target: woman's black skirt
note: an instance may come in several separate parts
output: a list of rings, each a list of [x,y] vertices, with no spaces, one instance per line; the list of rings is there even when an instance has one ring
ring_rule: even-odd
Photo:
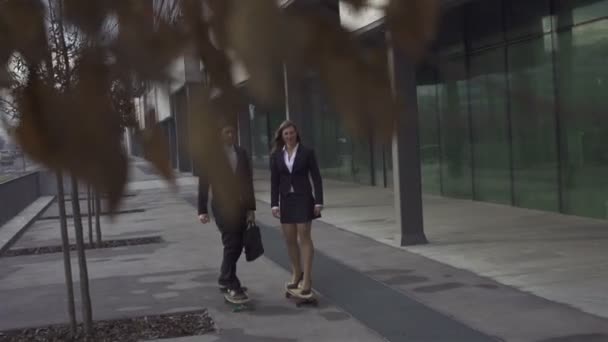
[[[316,218],[314,214],[314,209],[315,205],[313,196],[311,195],[298,194],[294,193],[290,193],[285,195],[281,195],[280,204],[280,221],[284,224],[291,224],[306,223],[311,221]]]

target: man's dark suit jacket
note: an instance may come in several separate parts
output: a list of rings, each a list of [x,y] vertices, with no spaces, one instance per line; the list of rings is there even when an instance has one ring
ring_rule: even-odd
[[[271,207],[279,207],[279,195],[284,195],[290,192],[292,186],[294,193],[299,194],[312,195],[312,189],[309,174],[314,187],[314,194],[315,204],[322,205],[324,200],[323,195],[323,191],[322,180],[314,151],[300,144],[296,153],[292,172],[289,171],[284,159],[284,150],[275,151],[271,157],[270,163],[271,173]]]
[[[247,151],[240,147],[234,146],[237,157],[237,164],[236,171],[234,173],[227,162],[215,166],[220,168],[221,177],[208,177],[209,172],[203,168],[200,173],[199,177],[198,208],[199,215],[208,213],[209,191],[209,187],[211,187],[212,198],[211,205],[212,210],[217,226],[222,230],[245,228],[235,225],[243,225],[245,221],[247,211],[252,211],[256,210],[256,202],[254,192],[252,171]]]

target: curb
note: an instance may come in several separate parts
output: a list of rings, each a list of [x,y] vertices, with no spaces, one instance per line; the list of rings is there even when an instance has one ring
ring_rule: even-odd
[[[2,236],[2,227],[0,227],[0,257],[2,257],[5,252],[19,239],[34,222],[36,222],[43,212],[47,210],[50,205],[56,200],[56,196],[41,196],[35,201],[23,210],[16,216],[12,219],[3,225],[3,227],[13,224],[17,224],[13,222],[13,221],[19,218],[20,214],[31,208],[37,202],[46,198],[47,202],[34,214],[24,218],[24,221],[8,239],[4,239]]]

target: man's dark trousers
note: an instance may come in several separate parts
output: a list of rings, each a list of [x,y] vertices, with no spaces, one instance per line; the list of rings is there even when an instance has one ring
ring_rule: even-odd
[[[224,250],[223,251],[223,256],[218,283],[230,290],[236,290],[241,288],[241,284],[236,274],[237,270],[237,263],[242,253],[244,245],[244,236],[246,229],[246,219],[243,218],[238,226],[229,228],[224,226],[217,226],[220,230]]]

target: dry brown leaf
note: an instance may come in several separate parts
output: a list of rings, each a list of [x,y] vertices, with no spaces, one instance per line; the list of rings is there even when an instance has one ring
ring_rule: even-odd
[[[361,9],[364,6],[368,4],[368,0],[342,0],[342,2],[347,3],[357,10]]]
[[[356,135],[361,135],[362,129],[366,124],[363,119],[365,118],[365,106],[363,104],[364,99],[361,95],[361,87],[359,83],[360,78],[357,72],[357,66],[355,62],[351,60],[344,60],[333,57],[324,59],[324,65],[320,69],[321,79],[324,83],[331,102],[336,110],[345,120],[345,122],[351,132]]]
[[[305,42],[310,45],[301,45],[300,56],[306,56],[306,60],[301,57],[295,61],[304,65],[311,65],[317,70],[335,109],[344,119],[344,124],[351,134],[363,139],[371,134],[379,136],[392,136],[393,126],[398,112],[391,94],[387,68],[386,51],[382,48],[371,50],[363,50],[358,47],[351,34],[339,25],[317,15],[306,16],[296,16],[289,23],[296,23],[300,28],[313,31],[300,34],[303,38],[299,43]]]
[[[71,0],[63,0],[65,17],[67,21],[71,22],[87,33],[95,35],[99,32],[104,22],[109,14],[110,3],[114,1],[93,1]]]
[[[281,13],[275,0],[235,0],[230,12],[225,21],[227,36],[227,41],[229,48],[233,49],[237,56],[243,63],[249,75],[248,87],[259,102],[269,104],[276,102],[279,97],[283,95],[281,78],[284,46],[282,35]]]
[[[139,79],[143,81],[163,81],[168,79],[166,67],[185,50],[187,37],[178,26],[167,22],[165,18],[160,17],[154,18],[153,13],[149,13],[140,2],[136,2],[138,6],[126,6],[128,2],[123,6],[119,7],[118,15],[119,25],[119,33],[111,48],[117,60],[117,68],[124,74],[136,73]]]
[[[234,6],[239,4],[239,0],[208,0],[204,2],[205,16],[213,34],[214,40],[217,44],[216,48],[224,49],[227,45],[227,31],[228,27],[226,23],[231,12]]]
[[[288,12],[283,14],[283,36],[289,38],[284,40],[283,53],[284,59],[291,69],[295,68],[302,70],[313,65],[318,58],[319,51],[315,41],[323,30],[323,25],[326,25],[324,21],[320,19],[312,13],[303,13],[293,14]]]
[[[0,5],[0,26],[4,26],[4,29],[0,30],[0,34],[7,35],[4,39],[8,39],[10,44],[27,59],[31,64],[36,64],[46,56],[47,49],[48,45],[44,20],[45,14],[45,8],[40,0],[4,0]]]
[[[95,53],[87,53],[79,63],[77,73],[79,82],[75,86],[63,92],[40,81],[34,67],[30,69],[29,81],[24,91],[17,98],[20,114],[20,120],[15,132],[17,140],[27,154],[33,159],[54,170],[66,171],[80,179],[94,186],[96,190],[109,195],[109,209],[114,210],[117,206],[126,183],[127,171],[127,158],[120,142],[121,129],[115,115],[108,106],[108,94],[104,77],[106,70]]]
[[[63,96],[52,88],[38,80],[35,72],[32,72],[26,85],[22,93],[17,94],[16,102],[20,115],[20,120],[15,130],[15,138],[24,151],[34,160],[39,162],[47,166],[52,169],[58,170],[62,168],[65,160],[65,156],[61,154],[60,149],[63,144],[62,137],[61,119],[59,116],[63,111],[57,109],[62,108]]]
[[[64,149],[69,157],[67,167],[70,172],[93,186],[97,191],[108,194],[108,207],[112,212],[117,208],[126,184],[128,171],[127,158],[121,143],[121,137],[122,133],[119,115],[113,110],[110,89],[109,70],[106,64],[102,51],[94,49],[88,49],[82,54],[76,74],[77,84],[68,92],[70,109],[65,111],[68,116],[65,126],[65,138],[71,143]]]
[[[11,86],[12,82],[12,78],[9,72],[8,66],[6,65],[0,60],[0,89],[4,88],[8,88]]]
[[[9,38],[10,31],[5,27],[4,23],[0,19],[0,69],[4,69],[9,68],[7,64],[9,60],[15,49],[15,46]]]
[[[412,58],[414,63],[418,62],[424,55],[427,50],[429,45],[435,37],[437,31],[440,12],[440,4],[438,0],[391,0],[386,9],[386,25],[391,34],[391,39],[395,44]]]
[[[118,22],[118,36],[109,43],[109,51],[85,50],[84,55],[72,57],[78,61],[73,85],[64,93],[34,81],[21,100],[22,119],[16,133],[26,152],[49,167],[68,171],[110,196],[110,207],[115,208],[125,187],[127,174],[127,158],[121,144],[120,118],[114,109],[110,92],[111,81],[117,74],[135,76],[139,81],[167,80],[166,66],[192,42],[197,54],[203,60],[212,87],[220,91],[220,97],[210,100],[208,89],[192,90],[190,113],[191,138],[196,160],[212,182],[221,185],[216,194],[217,203],[227,216],[236,217],[238,210],[234,200],[235,186],[230,180],[228,162],[219,147],[217,118],[233,118],[242,108],[242,98],[232,83],[228,51],[234,52],[244,64],[250,76],[248,87],[258,102],[275,103],[283,99],[281,68],[283,62],[289,64],[290,72],[317,71],[334,106],[350,131],[362,137],[372,133],[384,137],[390,137],[401,106],[397,106],[391,94],[383,49],[361,52],[352,36],[337,23],[314,12],[297,11],[286,14],[279,10],[274,0],[209,0],[205,2],[214,14],[208,23],[203,20],[202,2],[198,0],[182,0],[184,21],[178,26],[156,17],[151,0],[91,0],[87,1],[65,0],[65,12],[69,21],[88,33],[97,32],[107,16],[115,14]],[[35,65],[47,54],[45,28],[41,14],[40,0],[6,0],[0,3],[0,67],[15,49],[21,52]],[[395,44],[418,59],[434,37],[438,10],[437,0],[392,0],[387,9],[387,25]],[[167,143],[159,126],[142,133],[145,155],[166,179],[174,180]],[[365,0],[345,0],[356,7],[364,6]],[[93,46],[101,46],[92,34],[89,43]],[[209,40],[211,30],[215,37],[216,46]]]

